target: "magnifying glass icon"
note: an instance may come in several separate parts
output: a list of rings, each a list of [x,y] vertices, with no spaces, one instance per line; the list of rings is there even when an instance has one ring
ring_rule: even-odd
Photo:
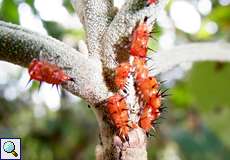
[[[13,142],[12,141],[8,141],[3,144],[3,149],[5,152],[13,154],[16,158],[18,155],[15,150],[15,146]]]

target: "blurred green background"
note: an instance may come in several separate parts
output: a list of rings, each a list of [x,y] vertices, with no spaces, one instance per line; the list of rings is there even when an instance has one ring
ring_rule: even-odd
[[[149,142],[148,154],[150,160],[156,159],[163,160],[226,160],[230,159],[230,129],[229,125],[230,115],[230,64],[226,63],[210,62],[205,62],[194,64],[184,64],[158,77],[167,81],[164,86],[170,88],[170,92],[171,96],[164,102],[168,108],[159,121],[159,126]],[[26,84],[29,78],[26,69],[4,62],[0,62],[0,137],[22,137],[23,159],[40,160],[67,160],[72,159],[76,160],[95,159],[94,151],[96,143],[98,142],[98,128],[95,117],[92,112],[82,100],[62,90],[58,92],[50,86],[44,84],[38,93],[38,85],[36,82],[26,87]],[[151,41],[149,45],[155,49],[165,49],[170,48],[176,45],[192,42],[211,41],[230,41],[230,0],[190,0],[182,1],[170,0],[165,11],[158,20],[157,25],[155,28],[158,32],[155,36],[158,41]],[[42,34],[48,34],[69,44],[77,49],[77,41],[84,38],[84,31],[71,5],[69,0],[0,0],[0,18],[1,20],[18,24]],[[121,0],[115,0],[116,6],[120,7],[124,1]]]

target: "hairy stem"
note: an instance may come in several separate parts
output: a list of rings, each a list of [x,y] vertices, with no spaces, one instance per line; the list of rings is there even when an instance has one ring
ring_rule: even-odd
[[[113,5],[113,1],[111,0],[72,0],[72,2],[75,7],[75,9],[80,18],[80,19],[83,24],[86,31],[86,40],[88,47],[90,57],[91,56],[99,57],[101,50],[101,43],[100,43],[102,36],[110,23],[114,13]]]

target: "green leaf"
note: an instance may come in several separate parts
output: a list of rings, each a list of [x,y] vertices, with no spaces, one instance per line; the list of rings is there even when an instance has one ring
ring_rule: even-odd
[[[33,6],[34,2],[34,0],[25,0],[25,2],[31,6]]]
[[[227,31],[227,33],[229,32],[230,24],[230,5],[226,6],[221,6],[214,8],[210,15],[207,18],[218,23],[219,28],[221,28],[221,30]]]
[[[49,35],[55,38],[60,39],[61,39],[64,34],[65,29],[60,25],[56,22],[52,21],[43,21],[43,24],[47,31],[48,31]]]
[[[195,64],[189,76],[187,81],[188,85],[188,89],[191,93],[193,97],[193,103],[201,109],[211,108],[218,106],[230,106],[230,94],[228,93],[230,89],[230,66],[229,64],[209,62],[204,62],[206,63],[201,63]]]
[[[176,106],[186,108],[191,105],[192,101],[192,96],[188,90],[188,89],[185,83],[182,82],[178,82],[176,86],[175,87],[171,89],[172,96],[170,96],[170,98]]]
[[[63,4],[70,13],[74,13],[74,9],[70,1],[71,0],[64,0],[63,3]]]
[[[221,6],[214,8],[210,15],[209,14],[208,18],[215,21],[219,23],[228,23],[226,22],[230,23],[229,21],[230,17],[230,6],[224,6],[226,7],[222,6]]]
[[[4,0],[2,3],[2,5],[0,11],[0,19],[5,21],[10,22],[17,24],[19,24],[19,14],[17,8],[17,4],[13,1],[15,0]]]

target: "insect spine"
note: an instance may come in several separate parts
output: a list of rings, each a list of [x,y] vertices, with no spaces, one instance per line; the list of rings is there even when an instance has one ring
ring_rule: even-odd
[[[54,85],[56,85],[58,89],[58,85],[60,85],[67,81],[75,81],[74,78],[71,77],[66,74],[61,68],[54,64],[48,63],[47,61],[43,60],[33,59],[29,65],[28,70],[30,77],[30,79],[28,83],[32,80],[36,80],[40,82],[40,86],[42,82],[45,82]]]

